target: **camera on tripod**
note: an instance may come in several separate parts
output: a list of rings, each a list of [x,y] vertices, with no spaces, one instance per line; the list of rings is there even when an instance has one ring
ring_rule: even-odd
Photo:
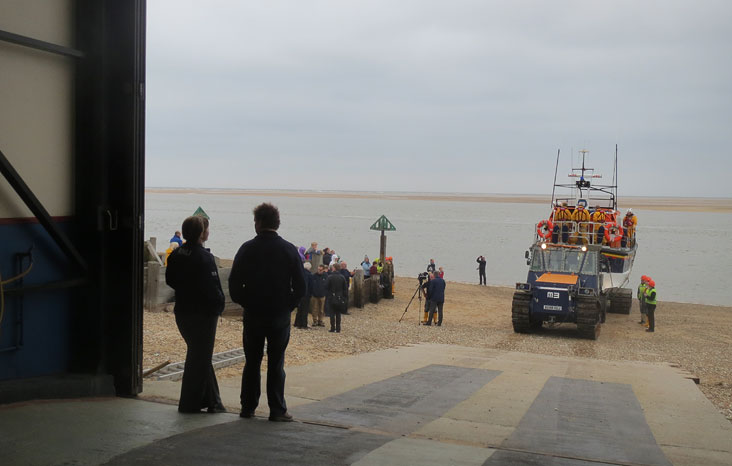
[[[428,272],[421,272],[423,273],[419,273],[418,278],[420,285],[426,280],[428,279]]]

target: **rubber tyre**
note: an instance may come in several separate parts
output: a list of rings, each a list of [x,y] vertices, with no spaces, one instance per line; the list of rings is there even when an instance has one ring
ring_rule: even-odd
[[[530,304],[533,295],[516,291],[513,296],[512,307],[512,320],[514,332],[519,333],[531,333],[532,329],[530,318]]]
[[[601,306],[599,302],[596,298],[582,298],[578,297],[576,300],[577,326],[580,336],[587,339],[596,340],[599,335],[601,327]]]
[[[631,309],[633,297],[632,294],[632,290],[624,288],[614,288],[608,295],[610,302],[608,312],[613,313],[629,315]]]

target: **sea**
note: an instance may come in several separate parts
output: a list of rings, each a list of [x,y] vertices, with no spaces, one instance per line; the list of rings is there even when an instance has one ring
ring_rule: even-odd
[[[528,268],[524,255],[532,242],[536,223],[550,213],[549,203],[473,202],[456,199],[444,200],[414,200],[410,199],[307,197],[283,195],[219,193],[167,193],[147,192],[145,199],[145,238],[156,237],[158,251],[165,250],[175,230],[179,230],[183,219],[201,207],[211,218],[210,237],[206,245],[217,257],[233,259],[241,244],[255,235],[252,217],[252,208],[263,202],[271,202],[279,208],[281,217],[280,235],[295,245],[307,247],[316,240],[320,248],[329,247],[352,269],[359,266],[365,255],[372,259],[379,256],[380,232],[369,227],[384,214],[397,229],[387,232],[387,256],[393,256],[397,276],[413,277],[416,289],[419,273],[425,271],[430,258],[445,269],[445,280],[478,284],[477,257],[482,254],[487,260],[487,284],[509,287],[526,280]],[[732,305],[732,285],[729,281],[732,270],[732,213],[664,211],[633,208],[638,220],[637,238],[639,247],[629,285],[634,290],[643,274],[655,279],[659,300],[726,306]]]

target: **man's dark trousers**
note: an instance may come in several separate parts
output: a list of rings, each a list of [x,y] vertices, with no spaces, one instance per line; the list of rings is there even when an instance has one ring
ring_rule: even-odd
[[[483,269],[479,269],[479,284],[486,285],[486,275],[485,268],[481,268]]]
[[[655,313],[656,305],[654,304],[646,304],[646,310],[648,321],[649,326],[648,330],[652,332],[656,331],[655,330]]]
[[[436,309],[438,312],[438,321],[436,325],[441,326],[443,318],[443,308],[444,302],[436,302],[432,300],[428,301],[429,309],[429,314],[427,322],[427,325],[430,325],[433,319],[434,313]]]
[[[285,375],[284,367],[285,351],[290,339],[290,325],[289,320],[276,319],[272,322],[263,323],[255,319],[247,318],[245,311],[243,340],[246,361],[242,377],[241,403],[243,412],[252,412],[257,408],[261,391],[261,365],[265,340],[267,344],[268,367],[267,372],[267,393],[270,416],[284,414],[287,410],[284,397]]]

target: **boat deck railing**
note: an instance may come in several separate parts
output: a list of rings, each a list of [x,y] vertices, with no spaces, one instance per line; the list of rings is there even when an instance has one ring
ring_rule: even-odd
[[[616,248],[627,247],[632,247],[635,241],[635,232],[624,229],[621,236],[616,226],[613,226],[611,231],[606,235],[607,224],[600,222],[578,222],[569,220],[567,221],[557,221],[553,222],[553,228],[550,234],[546,237],[539,234],[539,224],[537,223],[535,227],[535,241],[559,244],[582,245],[602,245]]]

